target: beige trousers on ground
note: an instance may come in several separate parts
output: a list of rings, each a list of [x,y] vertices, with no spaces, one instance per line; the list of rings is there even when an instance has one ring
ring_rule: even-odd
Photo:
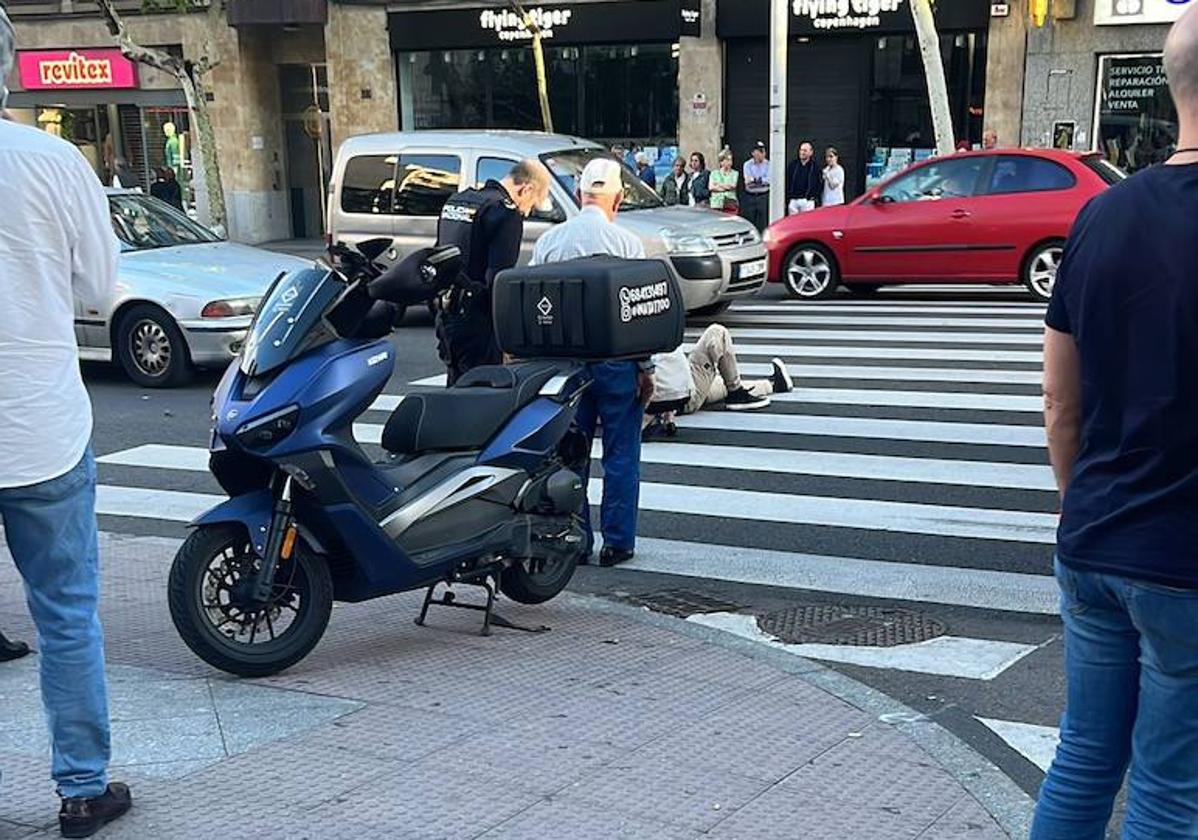
[[[767,396],[773,394],[773,381],[769,379],[746,381],[742,382],[730,332],[723,325],[713,324],[706,329],[688,356],[694,385],[685,413],[690,413],[700,410],[704,405],[722,402],[731,390],[742,385],[756,396]]]

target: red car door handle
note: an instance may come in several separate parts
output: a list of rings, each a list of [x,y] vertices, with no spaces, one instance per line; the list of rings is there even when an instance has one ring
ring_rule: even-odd
[[[954,219],[964,219],[969,217],[972,215],[969,211],[962,209],[957,209],[951,212],[951,217]]]

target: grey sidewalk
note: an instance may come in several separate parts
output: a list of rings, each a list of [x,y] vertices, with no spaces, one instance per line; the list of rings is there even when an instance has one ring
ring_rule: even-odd
[[[938,730],[916,740],[868,701],[865,712],[823,689],[841,684],[817,666],[800,663],[786,669],[661,619],[645,620],[625,609],[570,595],[539,608],[504,606],[512,619],[554,627],[542,636],[500,630],[491,638],[477,637],[479,615],[434,609],[427,628],[414,627],[417,594],[337,607],[325,639],[308,659],[280,678],[241,682],[213,672],[193,657],[176,637],[165,606],[165,577],[176,544],[169,540],[104,537],[105,616],[112,681],[116,776],[134,786],[135,812],[99,836],[114,838],[471,838],[664,840],[699,838],[986,839],[1008,836],[961,783],[988,779],[985,762],[955,744],[932,753],[954,756],[952,774],[923,745],[948,737]],[[0,666],[0,839],[56,836],[56,814],[32,660]],[[27,638],[30,632],[17,579],[6,554],[0,564],[0,627]]]

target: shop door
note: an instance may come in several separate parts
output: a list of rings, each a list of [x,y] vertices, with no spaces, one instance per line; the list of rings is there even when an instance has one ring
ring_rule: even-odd
[[[279,67],[284,115],[284,135],[286,162],[286,183],[290,212],[292,237],[299,239],[320,238],[327,230],[325,198],[331,174],[332,158],[328,110],[327,71],[323,65],[291,65]]]
[[[787,141],[787,163],[794,159],[799,143],[806,141],[813,143],[817,160],[822,168],[825,149],[829,146],[837,147],[847,178],[846,199],[851,199],[861,192],[864,181],[862,114],[867,82],[870,38],[826,36],[803,43],[793,38],[789,47]],[[767,42],[757,40],[736,40],[729,42],[727,84],[728,139],[739,165],[757,140],[768,142],[769,55]]]

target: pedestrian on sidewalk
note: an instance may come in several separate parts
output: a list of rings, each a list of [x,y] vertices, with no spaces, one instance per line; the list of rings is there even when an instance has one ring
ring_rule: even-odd
[[[0,218],[0,397],[0,514],[8,548],[24,581],[28,607],[37,628],[41,692],[51,736],[52,776],[62,799],[59,820],[63,837],[87,837],[129,809],[132,800],[126,785],[107,782],[110,736],[102,629],[99,620],[98,542],[95,507],[95,466],[90,447],[92,419],[89,399],[81,378],[74,332],[74,294],[102,303],[113,295],[118,251],[104,192],[90,165],[73,145],[37,129],[0,119],[0,188],[7,210]],[[0,8],[0,113],[9,94],[3,83],[14,63],[15,35],[7,15]]]
[[[797,158],[790,163],[787,172],[787,214],[794,214],[815,209],[818,200],[821,196],[823,184],[820,170],[814,157],[814,146],[809,142],[802,142],[799,148]]]
[[[1198,236],[1198,9],[1190,9],[1177,21],[1165,44],[1164,65],[1179,117],[1178,149],[1164,165],[1154,166],[1110,188],[1082,209],[1067,242],[1046,317],[1044,388],[1049,451],[1062,499],[1056,563],[1065,632],[1066,708],[1061,724],[1061,743],[1042,787],[1031,837],[1035,840],[1101,840],[1130,763],[1129,793],[1124,838],[1192,838],[1198,835],[1198,282],[1194,251]]]
[[[845,201],[845,173],[843,168],[840,164],[838,150],[831,146],[826,150],[825,159],[825,166],[822,172],[823,187],[821,201],[821,207],[844,205]]]
[[[751,158],[743,164],[744,198],[742,209],[742,216],[757,228],[759,232],[765,230],[769,223],[769,194],[772,182],[771,171],[771,162],[766,158],[767,147],[759,140],[752,149]]]
[[[733,155],[730,149],[726,147],[718,155],[718,169],[710,173],[708,182],[710,208],[731,214],[736,214],[739,210],[739,204],[737,195],[739,179],[739,174],[733,166]]]
[[[731,332],[722,324],[710,324],[687,354],[680,348],[670,353],[660,354],[653,358],[655,386],[653,403],[675,399],[685,394],[688,401],[681,413],[693,413],[705,407],[721,403],[729,410],[737,411],[761,409],[770,406],[770,396],[775,393],[786,393],[793,389],[793,380],[781,359],[773,358],[771,377],[757,380],[744,380],[741,375]]]
[[[642,362],[602,362],[589,365],[592,383],[583,396],[576,420],[579,428],[589,439],[594,437],[598,424],[602,423],[604,480],[601,508],[601,529],[605,543],[598,562],[605,567],[629,561],[634,555],[639,503],[641,420],[653,388],[652,364],[647,358]],[[588,163],[580,176],[577,192],[582,210],[576,217],[549,230],[537,241],[531,263],[539,265],[598,255],[643,259],[646,255],[640,238],[613,223],[624,193],[621,166],[609,158],[596,158]],[[588,538],[586,557],[591,554],[594,539],[589,504],[583,503],[583,516]]]
[[[687,171],[687,163],[681,156],[673,161],[671,172],[661,183],[659,187],[659,194],[665,204],[669,206],[690,204],[690,177]]]
[[[689,194],[689,206],[710,206],[711,193],[709,187],[710,173],[706,166],[705,156],[699,152],[693,152],[690,157],[689,175],[690,179]]]
[[[647,154],[642,151],[636,154],[636,171],[641,180],[649,187],[655,190],[657,186],[656,172],[650,162]]]

